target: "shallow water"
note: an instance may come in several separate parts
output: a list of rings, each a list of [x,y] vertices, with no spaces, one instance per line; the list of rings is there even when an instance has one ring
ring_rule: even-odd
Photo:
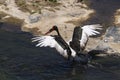
[[[31,39],[33,36],[29,33],[24,32],[20,31],[20,27],[18,26],[16,26],[9,24],[4,23],[0,24],[0,69],[0,80],[120,80],[120,57],[116,56],[98,57],[94,60],[93,61],[92,63],[88,64],[88,68],[87,66],[85,67],[77,65],[75,66],[71,66],[70,63],[57,53],[56,50],[47,48],[40,48],[35,47],[35,43],[31,43]],[[113,11],[114,11],[119,8],[120,4],[120,0],[109,0],[109,2],[106,0],[91,0],[92,2],[92,6],[90,7],[96,10],[97,10],[97,14],[93,16],[94,17],[90,19],[84,24],[95,23],[99,23],[97,22],[107,25],[113,25],[113,21],[114,21],[112,17],[113,15]],[[109,12],[109,16],[108,14]],[[6,26],[7,24],[7,28]]]
[[[16,32],[7,31],[3,29],[0,29],[0,70],[0,78],[3,80],[102,80],[120,80],[120,58],[116,56],[112,57],[110,56],[106,57],[96,58],[96,60],[93,60],[94,63],[91,63],[87,66],[89,67],[78,66],[80,65],[72,66],[70,64],[70,63],[57,53],[54,49],[44,48],[37,48],[35,47],[35,43],[31,43],[32,34],[20,31]],[[96,61],[97,63],[96,65],[95,63]]]

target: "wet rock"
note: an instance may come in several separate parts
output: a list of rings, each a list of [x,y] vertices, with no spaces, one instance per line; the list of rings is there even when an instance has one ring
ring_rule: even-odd
[[[110,38],[114,41],[112,42],[119,43],[120,43],[120,27],[112,27],[108,28],[106,35],[105,34],[106,39],[104,39],[108,41],[109,37]]]
[[[99,44],[96,48],[96,49],[103,50],[108,53],[120,53],[120,27],[118,27],[112,26],[114,27],[109,27],[106,32],[102,40],[102,42],[101,40]]]

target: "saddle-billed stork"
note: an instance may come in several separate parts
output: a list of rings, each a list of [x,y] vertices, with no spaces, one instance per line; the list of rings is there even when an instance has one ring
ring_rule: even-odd
[[[83,64],[87,64],[90,56],[82,53],[83,49],[84,50],[90,36],[92,36],[100,34],[100,32],[96,30],[101,30],[102,28],[103,27],[99,24],[95,24],[93,25],[86,25],[82,27],[75,27],[73,32],[73,36],[72,39],[71,39],[67,42],[63,39],[59,32],[58,27],[56,25],[54,26],[46,33],[45,34],[44,36],[37,36],[33,38],[32,37],[32,42],[36,42],[37,40],[38,44],[37,43],[36,47],[40,46],[38,47],[49,47],[54,48],[63,56],[69,60],[74,61],[72,62],[77,62]],[[57,33],[57,35],[52,35],[48,36],[47,34],[51,33],[52,31],[56,31]]]

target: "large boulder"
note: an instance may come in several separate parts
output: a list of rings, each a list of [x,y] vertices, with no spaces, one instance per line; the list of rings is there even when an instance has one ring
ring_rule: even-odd
[[[96,48],[98,50],[102,50],[110,54],[111,53],[120,53],[120,27],[118,27],[112,26],[114,27],[109,27],[106,32],[102,40],[101,42],[100,40],[100,42]]]

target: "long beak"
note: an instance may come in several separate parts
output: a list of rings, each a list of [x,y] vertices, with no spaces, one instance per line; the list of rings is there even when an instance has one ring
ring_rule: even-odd
[[[46,35],[50,33],[51,32],[49,31],[44,34]]]
[[[54,29],[50,29],[49,31],[44,34],[46,35],[52,32],[53,30]]]

